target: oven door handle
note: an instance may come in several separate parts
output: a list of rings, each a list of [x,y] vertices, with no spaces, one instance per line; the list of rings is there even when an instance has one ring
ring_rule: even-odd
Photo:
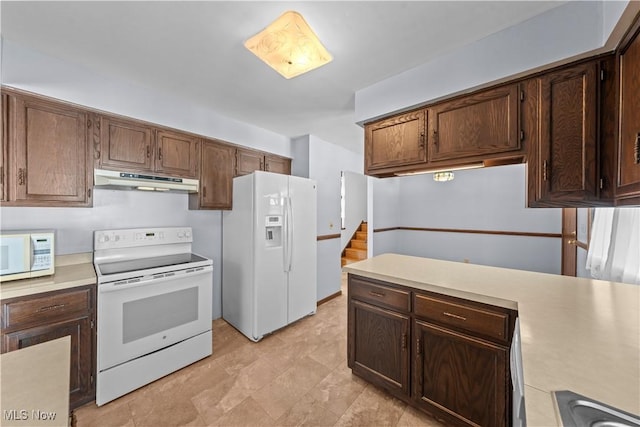
[[[204,267],[198,267],[198,268],[188,272],[184,270],[175,272],[155,274],[155,275],[144,276],[120,281],[98,284],[98,293],[104,293],[121,291],[125,291],[134,288],[145,286],[151,286],[184,277],[192,277],[204,274],[208,274],[213,271],[213,266],[206,266]]]

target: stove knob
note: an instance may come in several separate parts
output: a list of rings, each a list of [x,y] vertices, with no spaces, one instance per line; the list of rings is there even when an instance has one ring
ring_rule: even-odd
[[[185,237],[188,238],[192,237],[191,236],[191,232],[187,231],[185,233]]]
[[[120,240],[120,236],[119,235],[115,235],[114,238],[115,241],[119,241]]]
[[[110,240],[109,236],[107,235],[104,236],[104,241],[107,242],[111,241]]]

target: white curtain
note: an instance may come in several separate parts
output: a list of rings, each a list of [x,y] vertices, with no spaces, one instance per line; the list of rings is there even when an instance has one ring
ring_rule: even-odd
[[[596,208],[591,231],[591,238],[587,258],[586,269],[590,270],[592,277],[599,279],[640,285],[640,208]]]

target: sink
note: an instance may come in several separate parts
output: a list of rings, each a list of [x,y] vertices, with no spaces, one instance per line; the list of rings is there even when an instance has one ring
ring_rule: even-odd
[[[560,415],[564,427],[640,427],[640,417],[612,407],[608,405],[570,391],[555,391],[554,393]]]

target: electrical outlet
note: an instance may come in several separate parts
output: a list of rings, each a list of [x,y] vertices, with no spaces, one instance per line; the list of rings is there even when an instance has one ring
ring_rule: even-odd
[[[329,228],[332,229],[333,229],[334,225],[331,221],[329,224]]]

